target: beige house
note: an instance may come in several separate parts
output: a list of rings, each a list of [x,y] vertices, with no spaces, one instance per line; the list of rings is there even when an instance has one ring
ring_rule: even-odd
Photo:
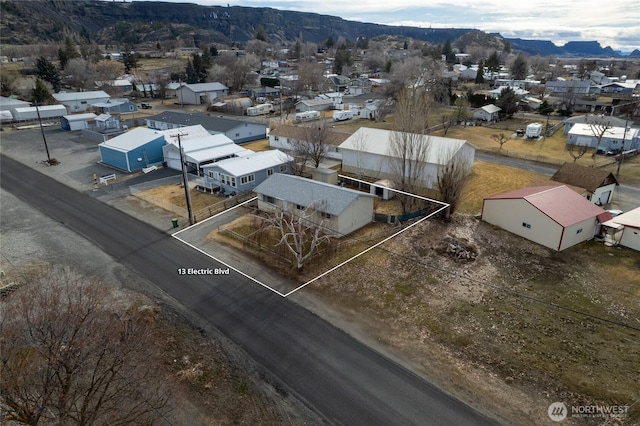
[[[607,235],[611,237],[610,242],[639,251],[640,251],[640,207],[617,216],[606,222],[603,225],[607,231]]]
[[[292,214],[306,209],[311,206],[315,211],[311,219],[339,236],[346,235],[372,222],[375,196],[365,193],[322,182],[312,180],[298,176],[279,174],[274,174],[255,188],[258,199],[258,209],[264,211],[273,211],[278,208]]]
[[[543,186],[541,187],[530,187],[492,196],[484,199],[482,213],[482,220],[554,250],[560,251],[584,241],[592,239],[599,230],[599,224],[611,218],[610,214],[565,186]]]

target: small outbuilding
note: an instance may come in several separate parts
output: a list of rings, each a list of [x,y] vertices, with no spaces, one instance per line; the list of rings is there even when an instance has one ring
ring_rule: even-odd
[[[473,119],[489,122],[493,121],[497,121],[499,117],[500,108],[493,104],[489,104],[479,108],[473,112]]]
[[[19,121],[29,121],[41,119],[57,119],[62,117],[67,114],[67,109],[62,105],[41,105],[43,106],[33,107],[15,108],[14,120]]]
[[[610,203],[613,197],[615,187],[619,184],[613,173],[599,168],[591,167],[587,167],[567,162],[562,165],[551,178],[551,180],[576,187],[584,188],[582,195],[593,203],[601,206]]]
[[[163,147],[166,143],[164,135],[152,130],[145,128],[136,128],[123,134],[98,144],[101,163],[125,172],[135,172],[151,165],[161,164],[163,161]]]
[[[93,113],[87,113],[83,114],[78,114],[66,115],[60,118],[61,130],[72,131],[85,129],[90,127],[90,123],[95,123],[97,116]]]
[[[611,242],[640,252],[640,207],[617,216],[602,224],[606,231],[606,234],[611,236]]]

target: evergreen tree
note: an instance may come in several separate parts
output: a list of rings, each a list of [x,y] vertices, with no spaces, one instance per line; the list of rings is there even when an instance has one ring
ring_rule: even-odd
[[[194,84],[199,82],[199,75],[194,66],[191,60],[188,60],[186,67],[185,73],[186,75],[186,83],[189,84]]]
[[[550,115],[554,110],[554,108],[549,104],[547,100],[544,100],[541,104],[538,109],[538,112],[543,115]]]
[[[210,55],[212,57],[217,57],[219,53],[217,48],[215,46],[211,46],[209,49]]]
[[[65,36],[64,48],[60,48],[58,51],[58,56],[60,63],[60,68],[64,70],[67,65],[68,61],[74,58],[80,57],[80,53],[77,47],[73,41],[70,36]]]
[[[329,35],[329,36],[326,42],[326,46],[329,48],[333,47],[335,43],[335,42],[332,35]]]
[[[61,79],[60,75],[55,66],[48,60],[43,56],[38,58],[36,63],[37,75],[39,78],[51,84],[53,88],[56,93],[60,91],[61,87]]]
[[[131,52],[128,48],[127,51],[122,52],[121,59],[124,65],[125,69],[125,73],[129,73],[131,69],[133,69],[137,68],[138,64],[138,58],[136,54]]]
[[[483,84],[484,82],[484,65],[482,60],[481,60],[478,65],[478,70],[475,79],[475,83],[478,84]]]
[[[42,79],[38,77],[35,82],[35,86],[31,93],[32,95],[33,102],[40,106],[46,104],[51,101],[52,97],[49,90]]]
[[[528,66],[527,62],[524,56],[520,52],[512,64],[510,68],[511,76],[514,79],[519,80],[523,80],[527,77]]]
[[[333,72],[337,74],[342,74],[345,66],[349,66],[353,64],[353,59],[348,49],[343,45],[337,49],[336,54],[334,60],[333,68]]]
[[[255,37],[255,39],[266,42],[268,41],[267,38],[267,34],[265,28],[261,25],[259,25],[256,30]]]
[[[486,68],[491,72],[494,73],[499,71],[500,69],[500,60],[497,51],[493,51],[492,53],[487,60],[485,64]]]
[[[495,105],[501,108],[500,114],[504,115],[510,118],[517,111],[518,107],[518,98],[512,88],[508,87],[502,90],[499,98]]]
[[[442,53],[445,57],[447,62],[450,63],[454,63],[456,58],[455,59],[455,54],[452,48],[451,41],[447,39],[444,46],[443,45]]]
[[[301,56],[301,48],[300,41],[298,40],[296,40],[296,42],[294,46],[293,55],[294,59],[298,59],[299,60]]]

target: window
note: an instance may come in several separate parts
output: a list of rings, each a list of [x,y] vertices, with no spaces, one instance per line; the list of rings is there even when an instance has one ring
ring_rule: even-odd
[[[531,224],[529,224],[525,222],[524,223],[523,221],[522,226],[528,229],[532,228],[531,227]]]
[[[275,200],[274,197],[268,196],[263,194],[263,201],[267,202],[268,203],[275,204]]]
[[[87,103],[87,101],[82,101],[80,102],[82,105],[86,105]]]
[[[274,136],[274,140],[277,141],[279,141],[279,137],[278,136]]]
[[[296,205],[296,209],[299,210],[304,210],[305,208],[304,206],[297,204]]]
[[[285,164],[281,165],[280,164],[279,171],[282,172],[286,172],[287,170],[287,165]]]
[[[240,133],[236,133],[235,136],[235,137],[239,137],[240,135]]]
[[[581,228],[577,230],[576,233],[577,234],[578,234],[582,233],[583,229]]]
[[[322,218],[330,220],[331,219],[331,215],[329,214],[324,212],[320,212],[320,214]]]
[[[255,181],[255,175],[253,174],[249,175],[243,176],[241,178],[241,184],[244,185],[249,183]]]
[[[267,176],[270,176],[274,174],[274,169],[272,168],[268,169],[267,170]]]
[[[209,171],[208,174],[210,178],[215,179],[215,172],[211,171]]]

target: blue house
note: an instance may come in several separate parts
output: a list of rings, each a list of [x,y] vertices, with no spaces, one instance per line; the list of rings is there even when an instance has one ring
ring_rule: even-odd
[[[105,102],[101,102],[92,104],[92,107],[96,108],[101,114],[125,114],[134,113],[138,111],[137,104],[132,102],[127,99],[116,99],[112,100],[108,100]]]
[[[204,177],[199,184],[204,189],[214,192],[218,190],[223,193],[234,194],[250,191],[270,176],[277,173],[290,173],[293,158],[279,150],[270,150],[257,152],[239,157],[227,159],[203,166]]]
[[[98,145],[100,154],[101,163],[125,172],[133,172],[138,171],[145,167],[156,164],[160,164],[164,161],[162,148],[166,143],[165,136],[156,132],[156,131],[145,128],[138,128],[101,143]]]

